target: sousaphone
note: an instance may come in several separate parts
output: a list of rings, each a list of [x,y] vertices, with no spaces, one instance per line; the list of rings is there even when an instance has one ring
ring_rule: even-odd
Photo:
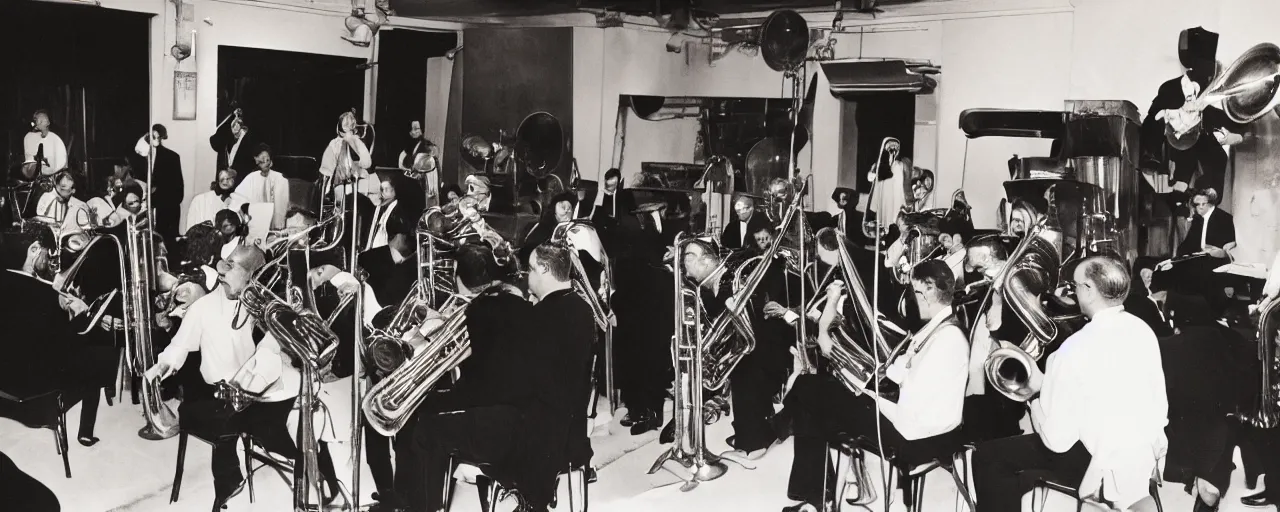
[[[519,126],[516,133],[515,156],[522,169],[529,174],[540,179],[555,171],[561,162],[565,151],[566,139],[560,122],[552,115],[546,112],[536,112],[526,117]]]
[[[1280,47],[1270,43],[1261,43],[1247,50],[1211,82],[1195,100],[1189,101],[1166,120],[1166,139],[1171,146],[1180,150],[1189,149],[1199,138],[1203,129],[1202,109],[1220,102],[1223,110],[1231,121],[1241,124],[1251,123],[1277,107],[1280,102]]]

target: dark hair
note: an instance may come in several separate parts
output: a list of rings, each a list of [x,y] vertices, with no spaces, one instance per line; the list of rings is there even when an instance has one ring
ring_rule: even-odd
[[[1196,196],[1205,196],[1208,201],[1211,205],[1216,206],[1220,204],[1220,197],[1218,192],[1212,188],[1204,188],[1202,189],[1195,189],[1191,195],[1192,199]]]
[[[229,168],[218,170],[215,174],[215,178],[210,185],[210,189],[216,192],[222,190],[218,187],[219,175],[223,173],[229,173],[231,178],[234,180],[238,176],[238,172],[233,168],[227,167]],[[234,185],[233,188],[234,191]]]
[[[818,245],[825,250],[834,251],[838,250],[840,238],[846,236],[834,227],[825,227],[818,231],[816,237]],[[846,248],[850,245],[850,242],[846,237],[844,240]]]
[[[246,227],[238,213],[229,209],[222,209],[215,213],[215,227],[221,228],[220,227],[225,221],[231,221],[237,228],[236,234],[241,236],[245,235]]]
[[[1085,278],[1091,282],[1103,298],[1113,301],[1123,301],[1127,296],[1130,284],[1130,278],[1126,263],[1118,259],[1110,256],[1095,256],[1086,259],[1079,264],[1083,266]]]
[[[912,271],[911,277],[912,281],[919,281],[933,286],[935,290],[933,300],[942,304],[951,304],[956,290],[956,279],[950,267],[943,261],[939,259],[930,259],[917,264]]]
[[[701,239],[694,239],[689,242],[688,246],[697,246],[701,248],[705,257],[710,257],[718,259],[721,259],[718,251],[712,243]],[[676,257],[683,259],[683,253]]]
[[[255,157],[265,152],[270,156],[274,158],[274,152],[268,144],[264,143],[259,143],[256,147],[253,156]]]
[[[609,168],[605,173],[603,179],[606,181],[612,178],[616,178],[621,179],[621,174],[619,168]]]
[[[750,231],[748,235],[754,236],[755,234],[763,231],[767,232],[771,235],[777,235],[777,230],[773,224],[767,222],[765,223],[760,223],[756,229]]]
[[[206,221],[192,226],[185,232],[185,260],[193,264],[198,265],[210,264],[219,256],[221,245],[221,236],[218,230],[213,226],[212,222]]]
[[[34,122],[36,117],[43,115],[47,118],[50,118],[48,111],[45,109],[38,109],[33,112],[32,117],[32,122]]]
[[[124,185],[121,189],[112,196],[112,201],[117,207],[123,205],[130,193],[137,195],[140,200],[143,198],[143,191],[141,186],[135,181]]]
[[[571,250],[566,244],[547,242],[536,247],[531,254],[530,263],[530,268],[534,259],[547,268],[552,277],[558,281],[569,281],[573,267],[571,257]]]
[[[498,273],[492,250],[487,244],[470,243],[462,246],[458,249],[455,258],[456,263],[455,272],[458,279],[464,285],[472,289],[489,284],[497,279]]]
[[[991,251],[992,257],[1000,261],[1006,261],[1009,256],[1009,250],[1004,244],[1001,235],[993,234],[989,234],[974,238],[966,244],[967,249],[981,248],[985,248]]]
[[[162,124],[157,123],[153,125],[152,130],[154,132],[157,134],[160,140],[167,140],[167,128]],[[148,134],[148,141],[151,135]]]
[[[59,171],[53,176],[52,181],[55,187],[59,184],[64,180],[68,179],[72,181],[74,185],[78,185],[77,181],[75,177],[70,170],[66,169]]]

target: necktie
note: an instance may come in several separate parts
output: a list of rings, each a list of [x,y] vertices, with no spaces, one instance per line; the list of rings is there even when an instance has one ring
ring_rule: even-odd
[[[1200,248],[1203,250],[1206,244],[1207,226],[1207,218],[1203,215],[1199,217],[1200,225]]]
[[[372,245],[377,234],[383,223],[383,208],[380,204],[376,209],[374,215],[375,222],[370,232],[366,246],[366,250],[372,248]]]

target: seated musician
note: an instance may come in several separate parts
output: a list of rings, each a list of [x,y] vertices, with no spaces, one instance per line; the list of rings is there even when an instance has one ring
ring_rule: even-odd
[[[733,250],[748,248],[751,244],[751,234],[759,229],[761,225],[770,223],[764,214],[757,215],[754,199],[745,195],[740,195],[735,200],[733,205],[735,218],[727,223],[720,237],[720,245],[725,248]]]
[[[77,186],[75,177],[68,171],[63,171],[54,175],[52,181],[54,186],[53,190],[40,196],[37,202],[34,214],[53,223],[62,229],[61,235],[82,231],[84,229],[78,224],[78,220],[86,215],[79,213],[87,208],[84,202],[74,196]]]
[[[1174,334],[1172,322],[1164,314],[1164,304],[1168,294],[1152,289],[1154,270],[1157,263],[1155,259],[1150,257],[1139,257],[1134,263],[1131,278],[1130,292],[1124,303],[1125,310],[1142,320],[1151,328],[1158,338],[1163,338]]]
[[[986,310],[978,312],[970,331],[972,336],[969,363],[969,378],[965,397],[964,427],[968,437],[975,440],[989,440],[1021,434],[1020,420],[1026,414],[1023,407],[992,388],[985,374],[984,366],[991,352],[999,348],[1020,345],[1030,332],[1010,307],[1005,307],[1002,293],[999,288],[979,282],[970,284],[974,289],[969,293],[988,294],[990,302]],[[973,240],[966,251],[965,269],[987,280],[997,277],[1008,262],[1008,250],[999,236],[986,236]]]
[[[1243,432],[1237,419],[1228,416],[1256,408],[1261,372],[1258,356],[1258,345],[1213,316],[1202,307],[1195,307],[1195,302],[1175,300],[1172,306],[1179,333],[1159,340],[1169,407],[1169,423],[1166,429],[1169,447],[1163,475],[1166,481],[1195,486],[1197,500],[1193,510],[1197,512],[1216,510],[1231,484],[1234,448],[1240,443]],[[1242,498],[1247,505],[1262,506],[1277,503],[1269,498],[1280,491],[1280,485],[1267,485],[1271,492]]]
[[[1073,279],[1080,309],[1092,321],[1065,341],[1060,349],[1049,356],[1045,373],[1032,368],[1029,387],[1040,392],[1028,404],[1036,433],[978,443],[973,460],[977,502],[989,511],[1020,511],[1022,495],[1033,489],[1042,478],[1076,487],[1079,495],[1099,497],[1124,510],[1146,498],[1149,482],[1167,445],[1164,429],[1168,422],[1168,405],[1159,345],[1153,333],[1144,323],[1121,308],[1130,284],[1125,263],[1109,257],[1091,257],[1081,262],[1074,272]]]
[[[560,224],[574,219],[573,213],[578,202],[577,196],[570,192],[564,192],[552,197],[547,207],[543,209],[539,222],[532,228],[526,236],[520,252],[521,261],[527,260],[529,255],[535,247],[551,239],[556,229]]]
[[[967,253],[965,243],[971,238],[973,229],[972,224],[958,219],[944,219],[940,224],[940,233],[937,239],[943,253],[942,259],[951,270],[957,281],[957,288],[964,286],[965,264]]]
[[[867,383],[850,390],[829,374],[800,375],[787,398],[787,406],[794,416],[795,452],[788,487],[788,497],[802,502],[782,509],[787,512],[823,510],[822,504],[831,494],[824,494],[824,481],[834,481],[830,466],[824,469],[827,441],[838,434],[873,439],[879,434],[886,450],[892,450],[903,459],[915,459],[955,448],[945,435],[955,431],[960,427],[968,348],[964,333],[955,322],[951,305],[954,289],[954,277],[941,261],[928,260],[913,268],[911,284],[918,302],[921,319],[928,322],[910,340],[905,352],[887,368],[885,376],[898,384],[900,391],[896,401],[885,398],[866,387],[879,384]],[[837,311],[844,308],[844,283],[839,280],[826,289],[827,301],[817,328],[819,348],[829,359],[836,348],[830,334],[833,322],[856,318]],[[820,249],[819,258],[834,260],[836,256]]]
[[[299,391],[300,375],[285,358],[278,343],[270,333],[264,333],[260,339],[254,331],[255,320],[238,300],[255,274],[265,263],[265,254],[254,246],[240,246],[218,264],[219,290],[202,297],[190,306],[181,325],[167,348],[157,356],[157,363],[146,372],[146,379],[167,378],[180,370],[190,352],[201,351],[200,373],[208,387],[187,390],[178,411],[182,429],[214,441],[212,461],[216,509],[241,492],[245,481],[239,467],[236,451],[236,439],[228,434],[248,433],[269,452],[296,460],[300,454],[285,424]],[[225,382],[242,389],[255,398],[244,410],[236,412],[228,402],[214,398],[214,384]]]
[[[604,190],[594,195],[589,208],[585,209],[579,209],[579,213],[592,220],[596,225],[606,229],[614,227],[620,219],[636,208],[634,196],[624,189],[619,168],[611,168],[605,172],[603,183]]]
[[[389,219],[394,213],[410,219],[417,219],[421,215],[423,208],[423,193],[419,184],[410,178],[397,174],[384,176],[380,184],[380,190],[379,201],[371,217],[371,225],[361,233],[367,233],[366,242],[363,247],[365,251],[386,245],[390,236],[387,230]]]
[[[219,170],[215,180],[210,185],[210,190],[199,194],[192,198],[187,214],[186,221],[187,229],[204,222],[212,222],[216,213],[221,210],[226,209],[238,210],[240,206],[248,202],[247,198],[235,192],[236,187],[237,171],[229,168]]]
[[[786,378],[791,359],[788,352],[792,339],[789,335],[779,335],[778,324],[787,332],[792,332],[786,325],[781,312],[765,320],[762,309],[766,302],[767,290],[772,290],[780,300],[786,297],[785,288],[767,285],[763,283],[757,290],[763,297],[743,306],[742,315],[749,320],[756,334],[756,342],[754,350],[742,358],[729,376],[733,415],[734,435],[727,440],[737,456],[752,460],[759,459],[777,439],[770,422],[773,415],[773,396],[778,393]],[[727,259],[719,255],[709,242],[695,239],[685,247],[682,260],[687,277],[698,286],[709,323],[731,307],[734,293],[734,273],[729,268]],[[785,268],[781,261],[773,262],[764,280],[777,283],[786,278],[781,275]],[[669,423],[668,428],[674,428],[674,423]]]
[[[273,151],[267,144],[260,144],[253,151],[254,160],[257,166],[256,170],[246,175],[234,191],[249,203],[268,203],[273,205],[273,212],[270,224],[271,229],[280,229],[284,227],[290,201],[289,181],[279,172],[274,170]]]
[[[1165,260],[1156,269],[1160,271],[1174,270],[1171,275],[1163,276],[1161,280],[1167,284],[1170,291],[1200,296],[1209,302],[1210,307],[1219,310],[1225,307],[1227,299],[1223,290],[1223,279],[1213,270],[1231,262],[1230,251],[1236,247],[1236,232],[1232,215],[1218,208],[1220,197],[1214,189],[1196,190],[1192,195],[1192,203],[1194,210],[1186,236],[1177,248],[1176,257],[1194,257],[1174,265],[1173,260]]]
[[[464,314],[473,354],[460,365],[462,376],[451,390],[428,395],[418,415],[413,433],[413,453],[425,467],[425,479],[417,475],[402,481],[413,482],[401,493],[409,493],[410,511],[435,512],[442,508],[442,492],[450,458],[484,467],[490,476],[519,491],[531,510],[544,510],[551,497],[556,474],[565,469],[563,453],[568,447],[568,434],[575,429],[566,421],[576,413],[584,417],[589,360],[595,329],[589,307],[572,292],[569,281],[570,267],[566,248],[543,245],[530,256],[529,288],[541,299],[536,307],[530,305],[515,287],[499,279],[501,272],[488,245],[464,245],[457,254],[457,281],[461,294],[475,296]]]

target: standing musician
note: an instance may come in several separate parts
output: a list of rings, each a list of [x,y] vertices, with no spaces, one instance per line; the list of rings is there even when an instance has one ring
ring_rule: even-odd
[[[1012,309],[1004,307],[1002,294],[997,287],[975,283],[976,293],[986,293],[991,298],[988,309],[980,313],[971,326],[971,348],[969,362],[969,376],[965,400],[964,427],[970,439],[987,440],[1020,435],[1022,431],[1019,423],[1025,412],[1023,407],[992,388],[985,374],[984,366],[991,352],[999,348],[1020,345],[1030,332]],[[966,250],[965,269],[988,281],[997,277],[1008,262],[1009,251],[999,236],[989,235],[973,240]]]
[[[178,411],[182,430],[201,432],[201,437],[215,440],[212,462],[215,490],[215,510],[242,491],[245,482],[238,465],[235,437],[225,435],[240,432],[249,433],[267,450],[296,461],[300,455],[286,426],[286,421],[299,391],[300,375],[284,357],[279,344],[269,332],[259,337],[254,332],[255,320],[241,304],[239,298],[255,274],[265,263],[265,254],[255,246],[241,246],[218,263],[219,289],[198,299],[189,307],[182,323],[168,347],[157,356],[157,363],[146,372],[146,379],[167,378],[180,370],[190,352],[201,351],[200,373],[208,387],[189,389]],[[227,402],[215,398],[213,385],[221,382],[228,383],[258,397],[247,408],[236,413]]]
[[[142,169],[146,173],[148,156],[154,152],[154,163],[150,173],[151,187],[147,192],[153,195],[151,216],[154,229],[170,246],[177,237],[181,205],[185,192],[183,174],[180,156],[174,151],[164,146],[162,141],[167,140],[167,128],[162,124],[155,124],[147,135],[141,138],[135,148],[136,154],[140,157],[139,164],[132,167]]]
[[[275,230],[284,229],[290,202],[290,192],[288,180],[279,172],[273,169],[273,150],[265,144],[260,144],[252,150],[253,160],[256,164],[256,171],[250,173],[244,177],[236,189],[236,193],[244,197],[249,203],[269,203],[273,205],[273,213],[270,223],[270,229]]]
[[[926,260],[912,270],[911,285],[919,305],[920,319],[928,322],[909,339],[906,351],[887,368],[885,376],[899,385],[899,398],[894,401],[867,390],[870,383],[851,391],[829,374],[800,375],[787,397],[787,407],[794,419],[795,451],[788,488],[788,497],[801,502],[783,509],[788,512],[823,510],[822,504],[831,494],[824,495],[824,481],[834,481],[831,467],[824,468],[828,440],[839,433],[875,438],[878,432],[886,449],[893,449],[901,458],[912,459],[955,448],[950,435],[960,428],[968,348],[964,333],[955,321],[951,305],[955,281],[946,265],[937,260]],[[830,336],[833,323],[850,316],[838,310],[845,309],[844,282],[836,281],[826,289],[827,300],[818,323],[817,338],[822,354],[831,357],[835,341]],[[832,251],[820,248],[818,257],[832,264],[838,264]]]
[[[235,186],[237,186],[259,167],[255,164],[255,149],[258,145],[253,137],[249,136],[248,124],[240,108],[236,108],[231,116],[223,120],[209,140],[210,147],[218,154],[217,169],[231,169],[236,171],[235,178]]]
[[[977,501],[984,511],[1021,511],[1021,496],[1046,478],[1075,487],[1081,496],[1096,496],[1124,510],[1144,500],[1156,466],[1168,447],[1165,432],[1169,412],[1159,345],[1150,328],[1121,308],[1129,288],[1129,274],[1124,262],[1102,255],[1083,260],[1074,271],[1073,281],[1081,311],[1092,321],[1070,337],[1049,358],[1046,372],[1033,368],[1029,387],[1040,392],[1028,404],[1036,433],[979,443],[973,459]]]
[[[625,214],[618,223],[615,248],[606,246],[610,254],[616,254],[616,269],[613,275],[617,289],[611,305],[617,316],[618,327],[614,330],[619,389],[627,411],[619,425],[630,428],[632,436],[662,428],[663,405],[673,378],[672,359],[670,349],[674,326],[674,291],[670,272],[663,267],[664,241],[653,217],[644,214],[639,222],[632,222]]]
[[[767,450],[777,439],[770,422],[773,415],[773,396],[778,393],[787,377],[787,366],[792,361],[788,351],[793,338],[789,335],[777,336],[779,324],[787,330],[781,312],[775,312],[766,319],[762,307],[771,299],[786,299],[784,265],[779,261],[759,263],[771,266],[757,293],[765,293],[764,300],[755,300],[743,310],[749,317],[756,336],[755,349],[740,360],[730,376],[734,435],[727,440],[738,456],[754,460],[764,456]],[[682,261],[689,279],[697,283],[708,319],[713,319],[732,306],[735,277],[726,260],[719,255],[709,242],[694,240],[686,246]],[[770,297],[769,291],[778,295]],[[772,280],[775,284],[764,284]]]
[[[571,192],[563,192],[554,196],[543,210],[539,221],[528,233],[521,247],[520,254],[521,261],[527,261],[529,254],[538,246],[551,239],[557,226],[565,222],[573,220],[573,213],[578,200],[575,194]]]
[[[761,225],[770,223],[765,215],[757,215],[754,200],[750,196],[740,195],[734,200],[734,210],[737,221],[729,222],[724,228],[720,240],[720,245],[727,249],[736,250],[746,248],[751,245],[751,234],[758,230]]]
[[[563,393],[550,378],[578,355],[561,345],[575,341],[565,329],[581,323],[593,337],[595,328],[587,305],[581,304],[581,315],[544,311],[544,320],[538,320],[534,309],[511,284],[500,280],[503,272],[494,260],[492,249],[482,244],[468,244],[459,249],[457,256],[457,286],[463,296],[475,296],[465,313],[472,354],[460,365],[462,376],[450,391],[436,392],[425,400],[412,431],[402,433],[414,439],[411,454],[422,466],[424,475],[404,473],[404,460],[396,476],[397,492],[408,494],[410,509],[415,512],[435,512],[442,509],[443,489],[450,457],[473,464],[490,464],[489,475],[517,489],[532,506],[546,507],[559,464],[546,476],[539,466],[538,450],[562,450],[567,446],[562,438],[557,446],[548,435],[557,402],[546,399]],[[543,311],[557,299],[548,292],[547,264],[537,255],[547,250],[539,249],[531,257],[530,288],[542,296]],[[562,289],[575,299],[568,283],[569,261],[562,249],[555,263]],[[589,356],[590,338],[580,349],[582,360]],[[550,491],[540,489],[543,477],[550,480]],[[587,370],[584,362],[580,375],[585,379]]]
[[[1178,246],[1176,256],[1193,258],[1179,263],[1173,274],[1161,277],[1173,290],[1203,297],[1216,312],[1225,308],[1227,299],[1223,290],[1222,279],[1213,270],[1230,262],[1230,253],[1236,246],[1236,232],[1232,215],[1217,207],[1220,197],[1214,189],[1193,191],[1192,196],[1194,211],[1187,235]],[[1158,264],[1157,271],[1168,271],[1175,266],[1171,259]]]
[[[328,143],[321,159],[320,172],[325,178],[332,178],[331,186],[337,197],[344,197],[351,194],[351,183],[355,182],[355,189],[360,193],[366,195],[371,199],[377,197],[379,193],[376,176],[371,177],[368,171],[373,165],[370,149],[356,132],[358,122],[354,110],[341,113],[338,122],[339,129],[338,135]],[[342,162],[350,162],[349,166]]]
[[[42,109],[34,112],[32,118],[32,131],[25,135],[23,139],[25,162],[28,167],[32,167],[31,172],[27,173],[24,167],[24,172],[28,179],[34,179],[38,176],[50,176],[66,168],[68,164],[68,156],[65,144],[59,136],[50,130],[51,122],[47,111]]]

